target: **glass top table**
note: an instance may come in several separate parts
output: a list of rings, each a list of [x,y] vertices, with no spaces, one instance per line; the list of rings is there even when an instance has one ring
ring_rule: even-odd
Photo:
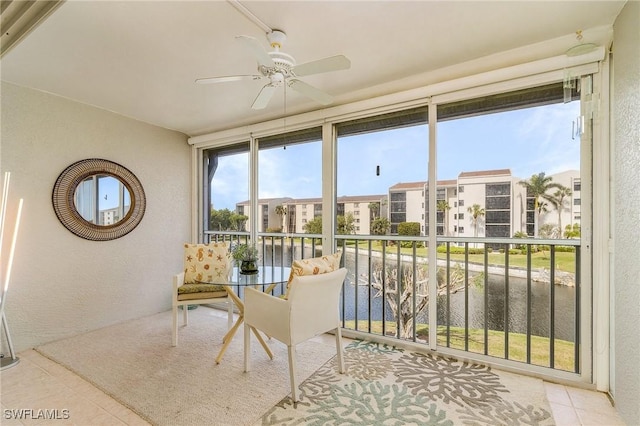
[[[260,266],[257,273],[251,274],[243,274],[239,272],[239,268],[234,267],[229,281],[229,285],[234,286],[253,286],[260,285],[267,286],[287,283],[291,271],[291,267],[267,266]]]
[[[243,274],[239,272],[239,268],[234,267],[228,282],[220,285],[223,285],[229,297],[237,307],[239,314],[236,321],[223,338],[223,345],[216,359],[216,363],[219,364],[225,352],[239,327],[244,321],[244,304],[241,298],[241,289],[248,286],[260,288],[265,292],[270,293],[276,286],[286,284],[291,271],[291,267],[264,266],[258,267],[258,272],[253,274]],[[252,327],[250,328],[270,358],[273,359],[273,353],[256,328]]]

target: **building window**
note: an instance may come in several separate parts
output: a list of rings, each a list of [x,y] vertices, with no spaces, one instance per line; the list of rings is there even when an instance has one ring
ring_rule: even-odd
[[[457,207],[458,206],[458,202],[456,201],[454,201],[454,207]]]
[[[459,185],[458,190],[459,193],[463,193],[464,191],[464,187],[463,185]]]
[[[464,200],[459,200],[459,204],[457,204],[461,207],[465,206],[464,205]]]
[[[574,192],[577,192],[581,190],[581,183],[578,179],[577,181],[574,181],[574,185],[573,186]]]
[[[574,203],[572,204],[577,205],[575,206],[581,205],[581,200],[580,198],[576,198],[575,200],[574,198]]]
[[[464,213],[460,213],[459,212],[458,217],[459,220],[463,220],[464,218]]]
[[[454,220],[457,220],[458,218],[458,214],[454,214]]]
[[[354,203],[354,208],[358,208],[359,207],[359,203]]]
[[[460,233],[464,233],[464,226],[463,228],[462,226],[458,228],[458,232]]]

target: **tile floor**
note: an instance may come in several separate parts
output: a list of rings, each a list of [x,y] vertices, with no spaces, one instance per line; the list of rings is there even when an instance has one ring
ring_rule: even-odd
[[[28,350],[18,354],[20,361],[17,365],[0,372],[0,400],[2,412],[0,416],[0,424],[4,426],[25,425],[80,425],[84,426],[137,425],[149,425],[133,412],[70,371],[33,350]],[[544,382],[556,424],[560,426],[565,425],[625,425],[616,411],[611,405],[607,396],[601,393]],[[318,340],[334,346],[335,341],[332,335]],[[16,408],[24,409],[21,420],[17,418]],[[54,416],[55,420],[43,419],[44,413]],[[37,410],[48,410],[41,413]]]

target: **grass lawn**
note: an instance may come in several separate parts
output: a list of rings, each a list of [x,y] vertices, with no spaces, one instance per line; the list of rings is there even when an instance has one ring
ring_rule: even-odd
[[[575,273],[575,253],[569,252],[556,252],[555,256],[556,270],[573,273]],[[536,253],[531,253],[532,269],[538,269],[543,268],[550,269],[550,251],[541,251]],[[527,254],[509,254],[509,266],[527,268]],[[493,252],[488,254],[488,262],[492,265],[505,265],[505,253]],[[484,254],[469,254],[469,263],[484,264]],[[459,261],[464,262],[465,258],[465,254],[451,254],[450,259],[453,261]],[[420,257],[428,257],[427,248],[416,248],[416,255]],[[372,250],[379,252],[383,251],[379,241],[372,241]],[[398,249],[397,246],[387,246],[386,252],[390,254],[396,254]],[[413,248],[401,248],[401,253],[407,255],[413,255]],[[359,249],[368,250],[368,241],[363,241],[358,243]],[[438,259],[446,259],[446,253],[438,253]],[[348,244],[350,247],[354,244]]]
[[[574,343],[565,340],[555,339],[554,358],[554,368],[559,370],[574,371]],[[540,366],[549,367],[549,339],[537,336],[531,336],[531,364]],[[525,334],[515,333],[509,333],[509,346],[508,359],[517,361],[526,362],[526,355],[527,343]],[[504,332],[488,330],[488,355],[504,359],[505,351]],[[469,329],[468,351],[473,353],[484,354],[484,329]],[[465,350],[465,328],[450,327],[450,348]],[[428,326],[420,323],[417,327],[417,338],[424,341],[428,340]],[[438,326],[438,346],[446,346],[446,327]],[[371,334],[382,335],[382,321],[371,321]],[[394,321],[385,322],[387,335],[394,335],[396,327]],[[368,323],[365,319],[358,322],[358,331],[368,331]],[[346,321],[345,328],[355,330],[355,321]]]

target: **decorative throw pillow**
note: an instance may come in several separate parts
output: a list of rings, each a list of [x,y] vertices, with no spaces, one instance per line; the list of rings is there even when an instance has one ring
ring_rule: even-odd
[[[295,275],[301,276],[308,275],[314,275],[332,272],[340,268],[340,263],[342,252],[340,251],[335,253],[314,258],[295,260],[293,261],[290,275],[288,280],[286,293],[284,299],[288,298],[291,283]]]
[[[184,244],[184,270],[185,274],[184,283],[189,284],[200,283],[204,282],[211,283],[224,283],[228,281],[229,272],[233,266],[228,247],[225,243],[211,243],[207,245],[203,244]]]

